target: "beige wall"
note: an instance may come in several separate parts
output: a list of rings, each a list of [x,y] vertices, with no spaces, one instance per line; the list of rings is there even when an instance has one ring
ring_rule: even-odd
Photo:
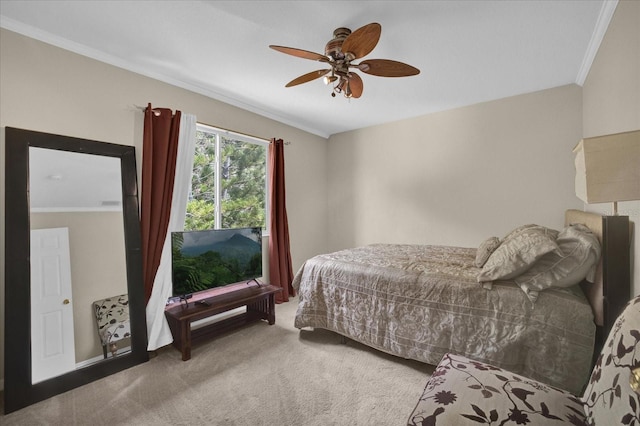
[[[572,147],[583,137],[640,129],[640,1],[620,1],[583,88],[571,85],[335,135],[329,139],[328,178],[329,249],[334,250],[374,242],[404,242],[475,246],[489,236],[501,236],[511,228],[520,224],[533,222],[558,228],[562,226],[562,212],[568,208],[584,208],[611,214],[611,205],[584,205],[575,195]],[[633,294],[640,294],[640,239],[633,238]],[[628,214],[633,222],[640,223],[640,201],[619,203],[620,214]]]
[[[150,101],[153,106],[169,108],[196,115],[200,122],[266,138],[279,137],[290,143],[285,149],[288,212],[293,265],[297,269],[305,259],[326,250],[326,139],[305,132],[215,100],[45,44],[3,29],[0,34],[0,152],[3,159],[0,163],[0,207],[4,218],[4,127],[8,126],[128,145],[136,146],[137,156],[141,159],[142,113],[136,106],[146,106]],[[4,300],[4,220],[0,220],[0,258],[0,299]],[[4,376],[4,302],[0,306],[0,378]]]
[[[337,135],[326,140],[215,100],[61,50],[5,30],[0,32],[0,127],[9,126],[136,146],[139,159],[141,154],[142,113],[134,107],[151,104],[195,114],[200,122],[268,138],[276,136],[292,143],[286,147],[287,198],[293,261],[296,270],[304,260],[318,253],[373,242],[406,242],[474,246],[490,235],[500,236],[515,226],[532,222],[560,228],[564,209],[584,206],[574,195],[572,149],[581,137],[640,128],[638,44],[639,2],[621,1],[583,89],[574,85],[509,98]],[[635,202],[620,206],[635,219],[640,213],[640,206]],[[4,213],[4,161],[0,166],[0,205]],[[0,279],[0,294],[4,294],[4,247],[2,243]],[[640,294],[640,279],[635,271],[635,293]],[[4,132],[0,132],[0,152],[4,153]],[[4,320],[4,304],[0,304],[0,325]],[[635,263],[640,265],[636,240]],[[0,226],[4,244],[4,222]]]
[[[563,227],[563,210],[582,206],[574,194],[574,173],[572,149],[581,137],[581,87],[570,85],[553,89],[499,100],[332,136],[329,141],[328,168],[330,249],[337,249],[374,242],[398,242],[454,245],[474,247],[490,236],[501,237],[513,227],[528,223],[535,223],[556,228]]]
[[[126,272],[123,220],[122,212],[69,212],[65,213],[31,213],[31,229],[60,228],[68,228],[70,250],[74,324],[74,335],[76,343],[76,362],[82,362],[97,356],[102,356],[102,348],[96,329],[96,324],[92,304],[96,300],[127,293]]]
[[[640,1],[623,1],[619,2],[608,29],[599,49],[583,87],[583,137],[591,137],[640,129]],[[620,202],[618,208],[620,215],[628,215],[636,227],[632,241],[632,287],[634,295],[640,295],[640,239],[637,235],[640,222],[640,201]],[[603,204],[585,205],[586,210],[612,214],[612,204]]]

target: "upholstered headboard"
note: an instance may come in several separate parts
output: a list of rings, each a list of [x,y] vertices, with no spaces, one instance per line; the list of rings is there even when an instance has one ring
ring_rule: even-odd
[[[603,277],[602,270],[604,253],[597,266],[596,278],[594,283],[583,282],[583,289],[594,311],[594,319],[597,326],[604,326]],[[586,225],[597,237],[601,245],[603,244],[603,223],[602,216],[598,214],[585,212],[577,210],[567,210],[565,214],[565,226],[572,224],[578,223]]]
[[[629,220],[627,216],[608,216],[576,210],[566,210],[565,215],[565,226],[576,223],[580,223],[588,226],[598,238],[602,247],[602,255],[598,265],[595,283],[583,283],[583,288],[594,310],[595,321],[600,330],[600,338],[603,342],[616,319],[631,296],[630,283],[630,231]]]

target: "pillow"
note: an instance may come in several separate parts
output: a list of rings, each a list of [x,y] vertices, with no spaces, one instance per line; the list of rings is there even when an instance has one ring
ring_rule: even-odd
[[[532,228],[538,227],[538,225],[534,224],[526,224],[528,225],[523,225],[516,228],[511,231],[503,237],[503,241],[510,239],[523,231],[527,229]]]
[[[514,280],[527,295],[532,302],[536,301],[539,292],[550,287],[569,287],[579,283],[585,278],[589,281],[593,281],[595,277],[595,270],[601,253],[601,249],[598,239],[589,228],[582,224],[572,224],[559,233],[556,242],[560,250],[550,252],[541,257],[533,266],[517,277]]]
[[[519,275],[529,268],[542,256],[553,251],[558,250],[558,246],[555,241],[558,231],[537,225],[525,225],[515,229],[505,236],[500,245],[490,256],[477,278],[478,282],[482,282],[513,278]]]
[[[475,261],[475,266],[482,268],[492,253],[497,249],[500,244],[500,240],[496,237],[490,237],[482,243],[478,248]]]

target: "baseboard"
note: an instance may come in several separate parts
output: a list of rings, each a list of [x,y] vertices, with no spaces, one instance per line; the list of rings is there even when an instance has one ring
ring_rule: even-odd
[[[95,357],[76,363],[76,369],[79,369],[103,360],[106,359],[101,355]],[[132,347],[128,346],[127,347],[119,348],[116,353],[116,355],[120,355],[126,352],[130,352]],[[107,353],[110,355],[110,352]],[[111,358],[111,356],[108,357]]]

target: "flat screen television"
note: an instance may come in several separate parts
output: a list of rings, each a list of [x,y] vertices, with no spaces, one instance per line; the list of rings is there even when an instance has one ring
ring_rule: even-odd
[[[172,232],[172,280],[173,296],[183,299],[188,299],[195,293],[214,288],[242,282],[255,280],[259,284],[257,278],[262,277],[262,230],[258,227],[249,228]]]

